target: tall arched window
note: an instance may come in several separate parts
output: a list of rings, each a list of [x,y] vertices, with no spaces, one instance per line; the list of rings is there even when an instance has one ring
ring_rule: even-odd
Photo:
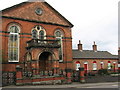
[[[96,61],[93,61],[93,70],[97,70],[97,65]]]
[[[8,47],[8,61],[11,62],[19,62],[19,37],[20,27],[16,25],[11,25],[10,27],[9,25],[9,30],[10,34],[9,32],[9,37],[8,44],[9,42]]]
[[[63,33],[61,29],[56,29],[55,32],[55,36],[58,41],[59,39],[59,42],[61,46],[59,49],[59,62],[63,62],[63,42],[62,41]]]
[[[42,26],[38,25],[36,26],[32,29],[32,38],[35,39],[42,39],[42,40],[47,38],[45,37],[46,33],[45,30]]]

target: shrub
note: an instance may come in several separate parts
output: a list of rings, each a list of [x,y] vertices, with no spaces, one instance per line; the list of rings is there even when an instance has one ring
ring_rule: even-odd
[[[109,74],[107,69],[99,69],[98,72],[99,75]]]

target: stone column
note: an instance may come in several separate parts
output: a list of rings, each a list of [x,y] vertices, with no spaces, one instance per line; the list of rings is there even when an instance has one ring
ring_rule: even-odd
[[[65,83],[71,84],[72,82],[72,69],[65,69],[66,73],[66,78],[67,82]]]
[[[16,69],[16,85],[22,85],[23,84],[22,79],[22,69],[19,64],[18,66],[17,64]]]
[[[81,66],[79,69],[79,75],[80,79],[79,77],[81,83],[85,83],[84,70],[83,66],[82,68]]]

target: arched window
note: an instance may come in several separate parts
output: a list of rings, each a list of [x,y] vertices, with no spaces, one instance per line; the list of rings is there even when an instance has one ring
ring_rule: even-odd
[[[111,61],[108,61],[108,69],[111,69]]]
[[[80,66],[80,62],[78,61],[76,61],[76,70],[79,70]]]
[[[42,29],[39,33],[39,39],[42,39],[43,41],[44,37],[44,31]]]
[[[61,46],[59,49],[59,62],[63,62],[63,42],[62,41],[63,33],[61,29],[56,29],[54,34],[57,40],[59,40],[59,42],[58,42]]]
[[[55,34],[56,37],[62,37],[62,35],[60,31],[56,31]]]
[[[9,26],[9,33],[10,31],[9,35],[8,46],[8,61],[11,62],[19,62],[19,37],[20,27],[16,25],[13,25]]]
[[[96,61],[93,61],[93,70],[97,70],[97,65]]]
[[[46,35],[45,29],[43,27],[39,25],[35,26],[32,30],[32,38],[35,39],[46,39],[45,35]]]
[[[37,39],[37,30],[32,30],[32,37],[33,39]]]

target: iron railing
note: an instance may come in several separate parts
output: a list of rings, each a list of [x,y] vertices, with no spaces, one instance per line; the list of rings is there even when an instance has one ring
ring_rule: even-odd
[[[60,46],[60,41],[58,40],[50,40],[46,39],[46,40],[37,39],[33,39],[29,41],[27,41],[27,47],[26,48],[28,49],[34,47],[34,48],[37,47],[37,48],[40,47],[45,48],[43,47],[48,48],[60,48],[61,44]]]

